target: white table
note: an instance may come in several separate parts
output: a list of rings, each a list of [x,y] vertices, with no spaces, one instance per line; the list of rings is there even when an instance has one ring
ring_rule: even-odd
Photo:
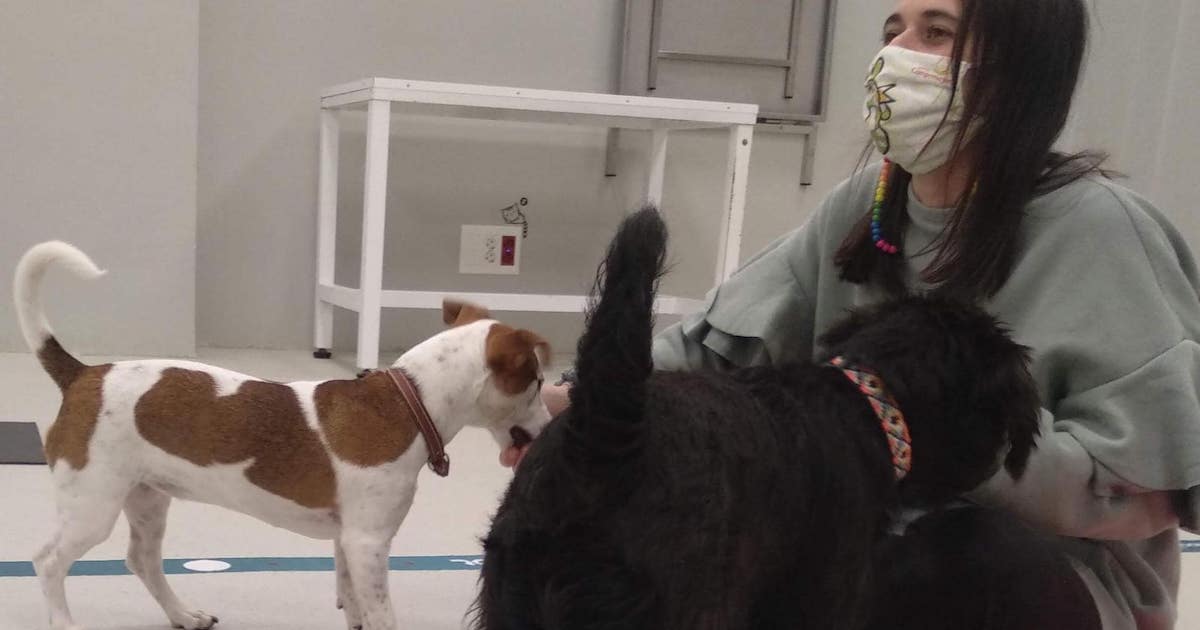
[[[378,364],[381,308],[415,308],[438,309],[448,292],[430,291],[383,290],[382,277],[390,121],[392,114],[404,114],[651,130],[651,141],[645,200],[658,205],[661,201],[668,134],[669,130],[728,128],[728,157],[714,279],[717,283],[729,276],[738,264],[752,135],[758,109],[756,105],[377,78],[369,78],[324,89],[321,99],[314,356],[329,357],[334,305],[358,312],[357,367],[374,369]],[[367,116],[360,288],[355,289],[335,284],[334,273],[338,177],[339,110],[365,107]],[[483,293],[453,293],[457,297],[475,302],[497,311],[583,312],[587,296]],[[698,300],[660,295],[656,308],[662,314],[684,314],[701,306]]]

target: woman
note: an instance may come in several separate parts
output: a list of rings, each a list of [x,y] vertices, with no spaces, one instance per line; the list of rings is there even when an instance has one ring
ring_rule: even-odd
[[[667,369],[725,368],[812,358],[815,338],[845,310],[909,290],[931,290],[980,301],[1033,350],[1033,370],[1044,399],[1042,435],[1027,472],[1017,483],[1003,471],[968,498],[1007,510],[1056,538],[1090,591],[1106,630],[1173,628],[1181,558],[1177,526],[1196,528],[1200,489],[1200,275],[1183,239],[1159,212],[1141,197],[1104,179],[1096,154],[1063,155],[1050,150],[1066,122],[1085,49],[1088,16],[1081,0],[900,0],[882,28],[884,48],[868,68],[866,121],[885,163],[865,169],[835,189],[804,226],[778,240],[710,294],[707,309],[661,332],[654,345],[656,368]],[[563,389],[550,387],[544,393],[552,411],[563,406]]]

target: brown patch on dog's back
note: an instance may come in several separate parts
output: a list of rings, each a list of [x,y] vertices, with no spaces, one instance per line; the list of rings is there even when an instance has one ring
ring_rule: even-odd
[[[484,307],[466,302],[450,299],[443,299],[443,322],[452,327],[458,327],[491,317],[490,312]]]
[[[90,441],[95,430],[103,400],[103,382],[112,365],[85,367],[64,387],[63,400],[57,418],[47,433],[44,450],[47,460],[52,468],[60,460],[65,460],[74,470],[81,470],[87,465]]]
[[[539,377],[539,359],[543,362],[548,360],[550,348],[546,341],[531,331],[513,328],[502,324],[495,324],[489,331],[486,346],[487,364],[495,376],[499,389],[507,394],[514,395],[524,391]]]
[[[261,381],[246,381],[230,396],[217,396],[214,378],[205,372],[168,367],[157,383],[140,398],[135,408],[135,422],[142,437],[159,448],[201,466],[254,461],[244,472],[248,480],[263,489],[309,508],[335,507],[336,484],[331,462],[316,433],[307,425],[295,391],[286,385]]]
[[[364,467],[376,466],[395,460],[408,450],[418,434],[417,426],[410,409],[385,372],[376,372],[356,380],[327,381],[317,386],[314,395],[319,422],[332,451],[339,459]]]

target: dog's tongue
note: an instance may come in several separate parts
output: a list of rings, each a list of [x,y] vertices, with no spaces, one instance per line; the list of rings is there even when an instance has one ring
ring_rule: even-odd
[[[501,451],[500,456],[500,461],[501,465],[507,468],[516,468],[524,457],[529,448],[529,444],[521,446],[510,446]]]

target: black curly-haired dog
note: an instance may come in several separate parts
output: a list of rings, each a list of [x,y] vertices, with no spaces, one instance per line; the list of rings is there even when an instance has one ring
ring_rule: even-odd
[[[477,624],[487,630],[657,630],[857,628],[866,622],[873,542],[885,532],[889,510],[899,504],[936,505],[976,486],[1004,465],[1016,475],[1022,471],[1037,433],[1038,395],[1027,368],[1027,351],[981,310],[932,299],[908,298],[852,314],[821,338],[827,353],[879,376],[907,419],[912,445],[912,471],[898,483],[889,444],[873,406],[841,370],[821,363],[743,369],[730,372],[653,372],[651,359],[652,305],[664,258],[667,231],[656,211],[648,208],[624,220],[597,277],[597,300],[577,349],[578,384],[570,391],[571,406],[539,436],[520,466],[485,539]]]
[[[869,630],[1101,630],[1102,624],[1092,596],[1054,536],[1035,531],[1010,514],[977,506],[963,505],[928,513],[907,526],[904,535],[890,535],[877,546],[877,571]]]

